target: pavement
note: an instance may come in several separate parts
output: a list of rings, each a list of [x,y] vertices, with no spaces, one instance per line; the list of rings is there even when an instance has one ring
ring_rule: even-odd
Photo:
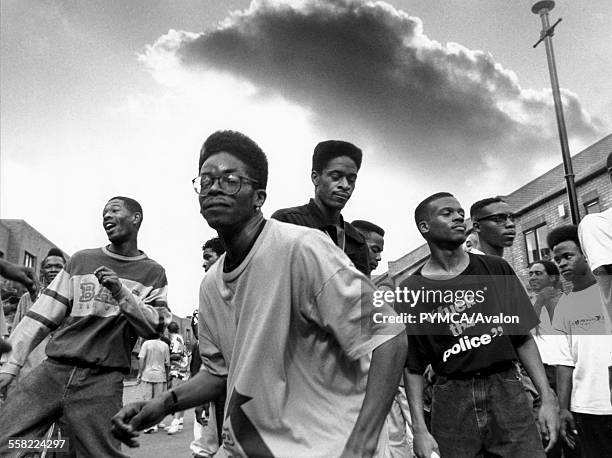
[[[138,439],[140,444],[139,448],[130,448],[126,446],[122,447],[123,452],[129,456],[135,458],[188,458],[192,456],[189,447],[190,443],[193,439],[194,412],[192,408],[184,412],[184,429],[174,435],[168,435],[163,429],[159,429],[157,433],[147,434],[141,434]],[[124,404],[142,400],[139,384],[129,381],[124,383]],[[171,417],[167,417],[163,420],[166,425],[170,425]]]

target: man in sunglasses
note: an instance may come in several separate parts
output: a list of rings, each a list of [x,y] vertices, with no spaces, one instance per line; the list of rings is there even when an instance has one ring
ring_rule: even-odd
[[[516,233],[514,218],[514,214],[508,204],[501,197],[494,197],[480,200],[476,202],[471,206],[470,213],[473,225],[474,232],[478,234],[480,245],[480,250],[485,254],[503,257],[504,248],[512,246]]]
[[[384,449],[383,425],[399,382],[407,345],[404,326],[394,322],[397,317],[389,305],[373,306],[374,286],[326,235],[319,231],[264,218],[260,209],[267,197],[268,162],[265,154],[254,141],[239,132],[223,131],[211,134],[200,151],[199,176],[194,181],[202,215],[223,241],[227,251],[209,270],[200,287],[199,316],[199,344],[203,369],[182,385],[146,403],[135,403],[124,407],[113,419],[113,433],[130,446],[136,446],[137,431],[158,423],[166,414],[214,400],[227,388],[223,432],[223,445],[217,456],[255,457],[260,456],[308,457],[317,456],[380,456]]]

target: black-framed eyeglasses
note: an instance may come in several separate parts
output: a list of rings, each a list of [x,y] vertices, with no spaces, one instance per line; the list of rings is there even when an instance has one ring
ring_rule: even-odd
[[[477,221],[482,221],[489,220],[498,225],[505,224],[507,220],[514,224],[517,215],[510,213],[498,213],[496,214],[489,215],[482,217],[478,218]]]
[[[210,174],[203,174],[193,179],[192,183],[194,190],[198,195],[207,194],[212,187],[215,181],[217,181],[220,189],[228,195],[232,195],[236,194],[240,191],[243,181],[254,183],[258,183],[258,181],[251,178],[233,173],[228,173],[217,176]]]

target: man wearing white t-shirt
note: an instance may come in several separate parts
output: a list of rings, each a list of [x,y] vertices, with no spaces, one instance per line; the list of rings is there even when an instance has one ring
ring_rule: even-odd
[[[582,248],[591,269],[596,277],[602,298],[608,317],[612,318],[612,208],[602,212],[586,215],[581,222],[579,226],[579,236]],[[607,172],[612,182],[612,153],[610,153],[606,160]],[[609,364],[609,385],[611,394],[610,399],[612,405],[612,354],[611,352]]]
[[[612,345],[612,336],[608,333],[609,321],[603,309],[595,278],[589,267],[581,250],[576,225],[569,225],[556,228],[550,232],[547,239],[548,246],[552,248],[555,260],[563,277],[572,283],[572,292],[560,298],[553,319],[553,329],[565,338],[560,341],[557,371],[557,390],[560,406],[560,433],[570,446],[575,446],[577,434],[579,448],[582,456],[589,457],[612,456],[612,407],[609,401],[609,394],[607,366]]]
[[[348,457],[380,455],[384,448],[383,425],[398,385],[407,349],[407,340],[403,324],[394,323],[396,315],[388,304],[373,308],[374,286],[326,234],[318,230],[272,220],[265,220],[260,210],[266,199],[267,161],[265,154],[251,139],[236,131],[215,132],[206,140],[200,154],[199,176],[192,180],[199,199],[201,213],[209,225],[217,231],[227,250],[204,278],[200,290],[199,344],[204,369],[186,383],[147,403],[135,403],[124,407],[113,419],[113,433],[130,446],[136,446],[137,431],[154,424],[170,412],[195,406],[214,399],[227,387],[222,446],[218,456]]]

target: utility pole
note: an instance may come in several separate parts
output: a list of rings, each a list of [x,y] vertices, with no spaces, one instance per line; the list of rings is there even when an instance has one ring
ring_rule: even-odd
[[[545,44],[556,116],[564,166],[567,192],[570,206],[570,211],[573,224],[578,224],[580,220],[580,214],[572,164],[568,143],[568,139],[559,87],[553,48],[552,38],[556,26],[561,22],[561,18],[557,20],[553,26],[550,27],[548,13],[555,7],[555,2],[551,0],[539,1],[533,5],[531,11],[540,16],[542,24],[542,28],[539,40],[533,46],[535,49],[543,40]]]

